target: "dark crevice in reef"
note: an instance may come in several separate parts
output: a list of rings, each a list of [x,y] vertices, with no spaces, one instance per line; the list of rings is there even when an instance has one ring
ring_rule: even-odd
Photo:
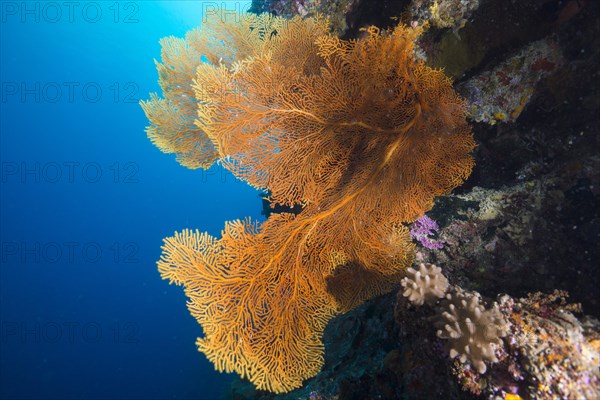
[[[351,10],[346,16],[346,20],[348,28],[343,37],[345,39],[355,38],[360,36],[361,30],[359,29],[374,25],[382,29],[390,28],[398,24],[398,20],[410,2],[406,0],[364,0],[360,1],[355,1]]]

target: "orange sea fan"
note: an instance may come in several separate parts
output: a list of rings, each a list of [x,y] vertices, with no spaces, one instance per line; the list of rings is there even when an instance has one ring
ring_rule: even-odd
[[[465,105],[442,72],[433,70],[414,58],[413,47],[420,30],[400,26],[387,33],[371,27],[363,40],[346,41],[327,35],[327,21],[321,18],[283,20],[275,17],[248,16],[244,24],[228,27],[229,43],[222,39],[207,63],[198,64],[192,87],[197,109],[196,130],[213,145],[224,166],[254,187],[269,190],[271,203],[290,206],[303,204],[300,214],[274,214],[260,226],[249,220],[228,222],[220,239],[187,230],[166,239],[158,269],[164,278],[185,287],[190,310],[204,328],[205,337],[198,340],[198,346],[219,370],[235,371],[252,381],[258,388],[282,393],[300,386],[303,380],[318,373],[323,362],[322,332],[330,318],[390,289],[403,277],[403,271],[412,263],[413,247],[405,226],[431,208],[434,197],[447,193],[466,179],[472,168],[473,137],[465,118]],[[258,33],[251,46],[240,46],[237,41]],[[228,62],[215,60],[217,54]],[[227,42],[234,50],[224,49]],[[237,52],[237,47],[251,50]]]
[[[148,138],[163,152],[176,154],[178,163],[192,169],[211,167],[218,156],[211,141],[196,124],[198,101],[195,97],[191,84],[196,75],[196,69],[203,65],[220,66],[231,68],[236,62],[267,52],[272,52],[288,62],[293,63],[300,54],[305,59],[304,53],[311,53],[315,59],[317,55],[309,49],[315,45],[302,37],[313,37],[325,34],[327,27],[323,23],[290,24],[287,20],[266,14],[259,15],[243,14],[241,18],[222,19],[214,17],[209,19],[200,27],[189,32],[184,39],[172,37],[161,39],[161,62],[155,61],[159,74],[159,82],[164,98],[160,98],[157,94],[152,94],[150,100],[140,102],[151,124],[147,129]],[[283,48],[294,48],[294,54],[282,54]],[[318,64],[310,61],[306,66],[318,69]]]
[[[319,74],[308,74],[303,71],[313,54],[307,53],[304,60],[288,63],[269,52],[246,60],[235,69],[216,68],[208,64],[200,66],[195,84],[196,97],[200,99],[198,125],[215,143],[226,167],[255,187],[269,190],[272,202],[290,206],[330,200],[337,195],[346,196],[377,176],[384,184],[378,188],[385,191],[378,196],[380,214],[397,213],[395,221],[411,221],[430,207],[433,197],[447,192],[462,182],[469,174],[473,164],[470,153],[474,143],[464,116],[464,105],[443,73],[414,60],[413,43],[420,30],[399,27],[389,35],[383,36],[375,29],[370,29],[368,38],[358,41],[344,41],[328,36],[305,38],[316,44],[313,49],[319,56]],[[289,23],[302,24],[303,20],[293,20]],[[370,198],[365,205],[373,204]]]

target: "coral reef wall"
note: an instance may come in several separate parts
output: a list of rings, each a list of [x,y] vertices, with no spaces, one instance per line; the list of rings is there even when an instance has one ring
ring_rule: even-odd
[[[286,19],[265,14],[244,14],[239,22],[225,22],[214,16],[184,38],[163,40],[163,62],[158,65],[164,100],[155,95],[143,105],[151,123],[147,134],[165,153],[177,153],[179,162],[188,167],[207,167],[210,157],[203,152],[197,165],[190,166],[187,142],[212,143],[221,163],[238,178],[259,189],[267,190],[270,204],[291,207],[301,204],[299,213],[274,213],[262,224],[247,219],[227,222],[220,238],[186,229],[165,239],[158,267],[163,278],[185,287],[190,312],[202,326],[204,334],[196,344],[219,371],[236,372],[261,389],[281,394],[301,386],[303,381],[317,374],[323,363],[322,332],[330,319],[394,288],[412,262],[414,251],[407,226],[431,208],[435,197],[449,193],[467,179],[473,167],[472,151],[475,145],[466,117],[467,107],[443,72],[429,67],[415,55],[415,44],[423,29],[401,24],[390,30],[368,27],[361,40],[342,40],[328,32],[329,21],[321,16]],[[166,107],[187,79],[193,90],[193,101],[186,98],[186,107]],[[193,131],[174,122],[194,118],[188,103],[196,106]],[[199,54],[207,60],[197,65]]]
[[[399,1],[374,11],[369,1],[260,1],[262,10],[290,15],[315,12],[323,12],[339,22],[336,33],[345,37],[359,37],[370,21],[401,21],[431,26],[420,39],[418,53],[429,65],[444,69],[469,104],[477,145],[474,172],[464,186],[437,200],[427,219],[411,228],[418,251],[414,266],[399,289],[398,296],[382,296],[332,321],[325,334],[326,357],[322,372],[282,399],[395,399],[410,398],[505,399],[600,399],[600,300],[596,290],[600,286],[599,249],[600,225],[600,87],[594,83],[600,80],[600,3],[589,0],[509,2],[497,0],[467,1]],[[449,293],[467,293],[480,304],[480,311],[456,313],[460,333],[443,316],[450,303],[438,300],[442,285],[430,284],[424,277],[441,282],[430,265],[436,264],[450,284]],[[454,350],[452,342],[470,332],[483,340],[489,324],[497,334],[481,358],[460,357],[463,346]],[[234,398],[270,399],[276,397],[239,383],[231,390]],[[469,327],[489,310],[493,320]],[[439,288],[425,301],[426,288]]]

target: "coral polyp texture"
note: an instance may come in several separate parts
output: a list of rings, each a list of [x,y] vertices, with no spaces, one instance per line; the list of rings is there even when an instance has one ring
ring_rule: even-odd
[[[400,26],[389,32],[370,27],[362,39],[346,41],[328,34],[328,21],[320,17],[288,20],[267,15],[244,15],[242,23],[211,20],[187,36],[185,41],[167,40],[168,71],[158,64],[163,88],[185,86],[186,98],[194,97],[194,107],[169,109],[170,115],[160,114],[162,101],[156,97],[143,105],[152,123],[148,133],[163,151],[175,152],[184,165],[208,166],[212,156],[209,151],[199,151],[197,163],[187,160],[192,151],[213,148],[222,164],[240,179],[269,193],[271,205],[303,205],[301,212],[273,214],[262,224],[246,219],[226,223],[220,239],[189,229],[166,239],[158,268],[163,278],[184,286],[190,311],[202,326],[205,334],[196,344],[220,371],[236,372],[252,381],[257,388],[280,393],[290,391],[322,369],[324,348],[321,337],[330,318],[353,308],[372,297],[390,291],[412,263],[414,249],[406,226],[432,207],[434,197],[448,193],[468,177],[473,165],[471,154],[475,144],[466,117],[466,104],[454,91],[449,79],[414,58],[414,42],[422,30]],[[171,121],[195,119],[194,128],[182,129]],[[191,65],[197,67],[193,76],[188,75]]]
[[[493,363],[499,361],[495,353],[497,347],[502,345],[502,337],[506,336],[508,329],[508,324],[502,316],[495,304],[492,308],[486,309],[481,300],[481,296],[477,293],[466,292],[458,288],[446,296],[440,307],[436,324],[438,328],[437,336],[448,340],[447,346],[451,358],[459,358],[462,363],[468,363],[481,374],[487,371],[486,361]]]
[[[498,122],[514,122],[526,107],[535,91],[536,85],[544,78],[555,72],[564,62],[563,56],[555,39],[547,38],[529,44],[523,48],[519,52],[490,71],[485,72],[470,79],[459,86],[458,90],[466,96],[470,104],[470,117],[477,122],[485,122],[492,125]]]
[[[428,265],[421,263],[418,269],[408,268],[406,272],[407,276],[400,281],[403,288],[403,296],[408,298],[409,301],[416,305],[422,305],[426,303],[432,304],[439,299],[444,297],[449,285],[447,278],[442,273],[440,268],[432,264]]]
[[[443,241],[432,238],[432,237],[439,229],[437,222],[426,215],[424,215],[413,223],[410,228],[410,236],[426,248],[432,250],[438,250],[444,247]]]

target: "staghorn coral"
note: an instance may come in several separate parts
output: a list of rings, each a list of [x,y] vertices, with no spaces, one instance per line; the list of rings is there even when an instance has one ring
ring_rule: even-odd
[[[412,222],[432,206],[434,196],[445,194],[464,181],[471,171],[474,142],[465,117],[465,105],[442,72],[431,69],[413,58],[414,41],[421,31],[401,26],[387,33],[371,27],[361,41],[346,41],[327,35],[327,21],[320,18],[286,20],[262,16],[246,16],[252,22],[229,27],[228,37],[243,41],[258,31],[258,43],[250,47],[261,50],[233,62],[234,54],[224,54],[198,66],[193,88],[198,107],[197,128],[211,140],[224,166],[255,187],[269,191],[271,204],[304,205],[300,214],[273,214],[261,226],[250,220],[227,222],[220,240],[202,232],[185,230],[165,240],[159,267],[162,277],[185,287],[190,310],[204,329],[205,337],[198,339],[198,346],[220,371],[235,371],[252,381],[257,388],[278,392],[289,391],[320,370],[323,360],[322,332],[330,318],[374,296],[389,291],[401,278],[412,261],[413,249],[405,223]],[[193,48],[205,33],[201,30],[187,38]],[[233,49],[243,47],[233,41]]]
[[[508,324],[501,315],[496,304],[490,309],[486,309],[481,302],[481,297],[478,292],[470,293],[458,288],[451,293],[447,294],[438,311],[438,319],[435,325],[438,327],[437,336],[448,340],[449,353],[451,358],[459,357],[462,363],[468,362],[481,374],[485,373],[487,369],[485,361],[498,362],[495,352],[496,346],[502,346],[501,337],[506,336]]]
[[[420,263],[418,271],[412,268],[406,269],[407,276],[401,280],[401,284],[404,289],[402,295],[410,300],[414,305],[422,305],[425,303],[433,303],[438,299],[444,297],[449,285],[447,278],[442,273],[440,268],[432,264],[427,267],[424,263]]]

